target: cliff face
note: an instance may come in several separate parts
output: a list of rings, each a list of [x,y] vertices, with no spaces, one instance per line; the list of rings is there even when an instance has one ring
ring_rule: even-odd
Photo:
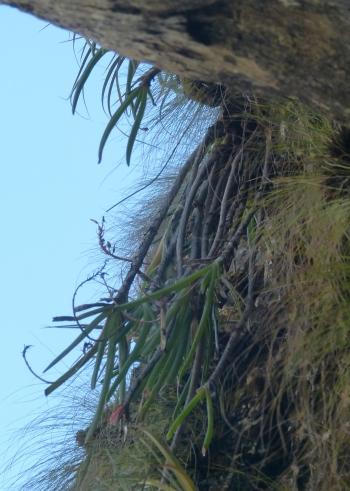
[[[12,5],[98,42],[104,47],[118,52],[133,59],[146,60],[170,72],[193,79],[222,83],[236,93],[267,97],[275,96],[299,97],[319,111],[346,123],[350,116],[350,93],[348,86],[350,71],[350,9],[347,0],[272,0],[268,2],[257,0],[234,1],[228,0],[157,1],[143,2],[139,0],[118,1],[112,0],[101,0],[93,2],[84,0],[62,0],[58,2],[43,0],[2,0],[0,4]]]
[[[350,236],[349,231],[350,188],[349,179],[348,132],[335,133],[332,117],[346,122],[349,114],[349,8],[346,1],[221,1],[165,2],[67,1],[14,1],[18,7],[80,33],[135,59],[148,60],[181,76],[183,91],[192,98],[216,107],[219,116],[173,180],[168,192],[146,226],[126,274],[122,268],[121,285],[113,298],[76,307],[73,317],[55,319],[78,323],[82,333],[50,366],[83,343],[83,355],[45,391],[49,394],[89,363],[93,364],[91,388],[102,387],[91,423],[76,434],[80,450],[86,453],[86,461],[66,470],[77,489],[99,489],[106,485],[128,489],[148,486],[189,490],[231,489],[346,490],[350,487],[349,448],[349,404],[350,340],[348,322]],[[118,260],[105,238],[104,222],[97,229],[102,252]],[[140,422],[163,443],[145,444]],[[165,445],[166,437],[187,471],[177,465]],[[329,116],[329,120],[291,97],[298,96]],[[135,97],[132,109],[136,121],[143,99]],[[335,97],[332,80],[338,85]]]

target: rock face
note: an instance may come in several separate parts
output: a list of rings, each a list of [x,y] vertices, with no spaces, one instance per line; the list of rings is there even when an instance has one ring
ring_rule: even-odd
[[[146,3],[142,0],[0,0],[0,4],[11,5],[58,25],[93,39],[105,47],[135,59],[148,61],[166,70],[192,79],[220,83],[241,94],[253,94],[259,97],[298,97],[318,110],[343,123],[348,123],[350,119],[350,92],[348,84],[350,77],[350,5],[348,0],[272,0],[268,2],[256,0],[150,0]]]

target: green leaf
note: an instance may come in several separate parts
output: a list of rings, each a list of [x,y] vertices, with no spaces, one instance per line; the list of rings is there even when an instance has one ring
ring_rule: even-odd
[[[84,330],[78,337],[51,362],[44,371],[44,373],[54,366],[60,361],[71,351],[85,339],[99,324],[107,315],[107,312],[103,312],[95,318]]]
[[[177,399],[176,405],[174,409],[172,419],[176,419],[178,415],[181,408],[185,402],[188,392],[190,386],[191,378],[192,377],[188,377],[186,382],[182,389],[181,393],[180,394]]]
[[[214,427],[214,416],[213,405],[210,393],[208,389],[209,388],[205,388],[206,401],[207,413],[207,428],[202,448],[202,455],[205,456],[213,437]]]
[[[175,420],[170,427],[168,432],[166,436],[167,440],[169,440],[173,437],[175,433],[178,428],[193,410],[206,396],[206,389],[203,387],[198,390],[196,394],[187,405]]]
[[[182,329],[181,333],[177,333],[178,337],[175,351],[176,355],[173,361],[172,365],[169,369],[163,385],[170,384],[175,380],[179,373],[179,370],[182,364],[188,340],[188,336],[190,331],[188,324],[184,324],[186,329]]]
[[[121,317],[119,312],[114,311],[108,320],[108,326],[105,327],[109,332],[116,331],[116,333],[109,338],[108,345],[106,365],[104,374],[104,378],[97,408],[92,422],[88,429],[85,441],[87,443],[93,435],[95,430],[99,423],[107,402],[108,400],[108,395],[114,368],[116,351],[116,346],[118,335],[118,329],[115,327],[121,324]]]
[[[96,344],[84,355],[67,371],[53,383],[45,390],[45,395],[47,396],[68,380],[71,377],[77,373],[95,354],[97,350],[97,346]]]
[[[121,104],[122,102],[122,97],[120,91],[118,80],[119,74],[119,70],[123,63],[125,58],[121,56],[116,56],[112,61],[110,66],[102,88],[101,96],[103,109],[108,113],[111,118],[112,114],[112,92],[115,81],[118,93],[118,97]],[[107,104],[107,108],[105,108],[105,100]],[[108,87],[107,96],[106,94],[107,86]]]
[[[116,390],[121,382],[121,381],[125,380],[126,375],[132,364],[136,362],[140,353],[144,346],[145,341],[147,337],[151,326],[146,322],[143,326],[135,346],[134,348],[125,361],[125,363],[121,364],[118,376],[111,386],[108,398],[111,398],[113,394]],[[142,320],[148,321],[150,318],[145,315],[145,312]]]
[[[79,321],[84,319],[101,313],[104,312],[108,313],[112,308],[112,307],[107,304],[103,307],[98,308],[77,316],[57,316],[53,318],[53,322],[74,321]]]
[[[209,265],[204,267],[170,285],[155,291],[151,294],[147,294],[140,298],[123,304],[115,305],[114,308],[120,310],[128,310],[142,304],[153,300],[157,300],[166,296],[172,293],[181,291],[185,288],[190,285],[203,276],[213,267],[213,263]]]
[[[118,343],[118,350],[119,366],[121,367],[126,364],[125,363],[128,357],[129,349],[129,345],[126,336],[123,336]],[[120,404],[122,404],[125,398],[126,386],[126,379],[122,378],[119,388],[119,400]],[[109,400],[110,395],[107,395],[107,399]]]
[[[75,113],[78,101],[85,84],[93,69],[100,59],[105,55],[107,51],[101,48],[96,50],[86,67],[79,78],[76,82],[73,87],[72,94],[72,110],[73,114]]]
[[[105,328],[102,333],[103,339],[99,339],[96,341],[97,347],[97,352],[95,361],[94,366],[94,368],[91,379],[91,389],[94,390],[96,386],[100,369],[108,339],[105,335]]]
[[[140,90],[140,93],[138,97],[139,103],[138,109],[136,114],[134,123],[131,130],[128,140],[127,148],[126,153],[126,158],[127,164],[129,167],[130,163],[131,155],[134,143],[139,129],[144,115],[147,102],[147,92],[148,92],[146,87],[142,87]]]
[[[142,420],[144,416],[152,404],[160,389],[164,386],[168,373],[172,366],[176,358],[176,354],[175,350],[171,350],[164,361],[164,363],[160,368],[157,364],[154,370],[158,376],[157,380],[151,389],[150,393],[147,396],[145,403],[143,404],[139,413],[139,419]],[[147,384],[147,388],[150,386]]]
[[[90,46],[85,55],[85,56],[80,65],[80,67],[73,85],[72,92],[71,94],[73,94],[80,77],[89,58],[92,53],[91,47]],[[82,58],[86,47],[90,45],[87,43],[85,43],[81,57]]]
[[[103,150],[107,140],[112,130],[133,100],[139,95],[140,89],[136,88],[128,95],[120,106],[110,119],[105,129],[100,142],[98,153],[98,162],[100,163],[102,159]]]
[[[186,357],[185,361],[183,363],[179,372],[180,379],[182,378],[186,371],[191,361],[194,356],[196,349],[203,336],[206,333],[212,322],[211,315],[215,300],[215,287],[217,279],[216,272],[216,268],[213,268],[206,276],[203,281],[207,284],[207,287],[205,295],[205,301],[203,310],[202,315],[193,340],[191,346],[190,350]]]
[[[134,76],[137,69],[139,65],[139,62],[135,60],[130,60],[129,63],[127,76],[126,87],[126,94],[128,94],[131,92],[132,82]]]

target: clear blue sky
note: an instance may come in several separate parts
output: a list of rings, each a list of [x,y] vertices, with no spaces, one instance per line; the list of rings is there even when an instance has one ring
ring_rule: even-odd
[[[40,372],[69,340],[72,332],[45,330],[53,315],[69,314],[71,310],[71,297],[75,286],[101,262],[91,251],[97,248],[95,229],[89,218],[100,219],[106,209],[122,195],[121,189],[131,182],[125,165],[115,168],[122,159],[125,151],[115,142],[109,145],[101,165],[97,165],[97,147],[107,119],[99,107],[98,80],[88,97],[89,119],[72,115],[68,98],[78,67],[66,32],[51,26],[43,29],[46,24],[10,8],[0,6],[0,41],[2,48],[0,90],[1,125],[1,208],[1,268],[2,284],[0,297],[1,313],[2,345],[0,360],[0,419],[2,423],[0,432],[1,454],[13,430],[30,421],[35,408],[45,408],[44,387],[32,377],[25,366],[20,354],[24,344],[34,345],[29,355],[33,368]],[[0,477],[0,489],[9,489],[6,484],[2,485]]]

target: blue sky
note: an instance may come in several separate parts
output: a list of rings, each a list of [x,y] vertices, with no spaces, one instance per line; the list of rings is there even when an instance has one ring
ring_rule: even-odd
[[[25,366],[20,353],[26,343],[34,346],[28,355],[34,369],[40,372],[69,340],[72,332],[45,330],[53,315],[70,314],[73,288],[99,265],[101,259],[96,251],[96,230],[89,218],[100,219],[106,209],[122,195],[134,179],[123,161],[124,149],[115,141],[108,145],[102,164],[97,166],[97,150],[100,137],[106,123],[106,117],[100,109],[98,79],[88,95],[89,118],[82,106],[81,111],[85,117],[72,116],[68,96],[77,71],[77,64],[67,32],[53,27],[8,7],[0,6],[0,35],[2,50],[2,76],[0,81],[1,135],[0,157],[1,161],[1,262],[2,284],[0,299],[2,324],[2,347],[0,359],[0,416],[2,423],[0,432],[1,454],[5,449],[13,431],[30,421],[34,411],[48,404],[43,394],[43,385],[34,379]],[[9,489],[7,484],[2,486],[0,477],[0,489]]]

